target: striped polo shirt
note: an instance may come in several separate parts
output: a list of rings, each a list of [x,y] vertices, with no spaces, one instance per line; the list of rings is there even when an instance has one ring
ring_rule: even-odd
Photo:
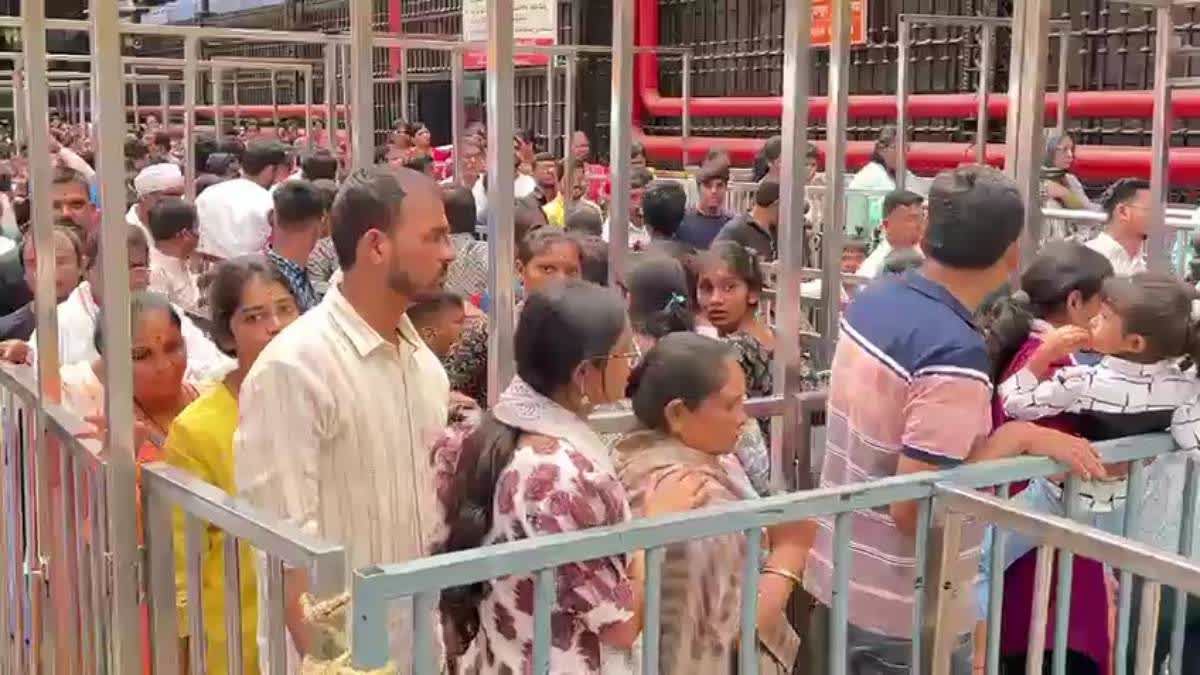
[[[970,312],[940,285],[913,271],[903,276],[878,281],[858,295],[845,312],[834,358],[827,414],[827,438],[820,487],[836,487],[895,476],[900,455],[946,469],[959,465],[992,430],[989,362],[983,338],[974,325]],[[896,638],[911,638],[915,571],[915,539],[899,531],[887,508],[855,512],[851,517],[849,621],[858,628]],[[824,605],[831,605],[833,517],[819,518],[818,534],[807,564],[805,587]],[[964,564],[977,557],[983,529],[972,525],[964,533]],[[964,615],[963,631],[969,631],[972,623]]]

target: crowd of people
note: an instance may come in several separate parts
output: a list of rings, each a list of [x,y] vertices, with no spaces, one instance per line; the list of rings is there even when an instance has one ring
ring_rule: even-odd
[[[694,203],[682,181],[658,178],[635,143],[629,185],[610,186],[581,132],[564,158],[536,151],[530,134],[514,137],[517,311],[514,380],[489,393],[487,189],[484,167],[490,149],[482,125],[473,125],[459,145],[461,176],[422,124],[396,123],[370,168],[349,170],[344,149],[320,126],[311,146],[293,124],[270,133],[249,122],[237,136],[197,138],[189,159],[184,139],[150,118],[125,144],[130,190],[127,220],[134,405],[141,462],[165,461],[321,538],[345,545],[350,570],[771,495],[770,424],[746,416],[744,400],[774,391],[771,363],[778,339],[766,297],[777,252],[781,171],[779,138],[765,143],[749,210],[728,211],[729,156],[711,151],[694,175]],[[883,193],[865,201],[836,265],[853,278],[838,289],[846,311],[829,373],[798,364],[806,388],[828,388],[827,437],[819,484],[830,487],[1023,454],[1052,456],[1085,480],[1079,505],[1068,504],[1060,478],[1034,480],[1012,495],[1030,510],[1084,514],[1088,522],[1120,534],[1127,499],[1154,505],[1134,535],[1172,549],[1182,520],[1181,452],[1150,465],[1145,494],[1129,494],[1122,466],[1103,464],[1091,442],[1169,428],[1182,450],[1200,448],[1200,328],[1191,317],[1196,290],[1176,278],[1146,273],[1149,184],[1120,180],[1094,205],[1069,173],[1070,139],[1048,141],[1045,199],[1106,212],[1108,222],[1096,231],[1059,230],[1012,287],[1025,211],[1014,184],[994,169],[969,165],[895,189],[895,134],[886,130],[850,186]],[[733,673],[743,594],[757,594],[758,660],[765,672],[785,673],[825,655],[801,644],[821,644],[833,598],[833,518],[769,527],[757,589],[741,588],[747,542],[737,535],[669,546],[662,572],[661,672]],[[36,196],[54,202],[53,251],[35,249],[17,151],[0,168],[0,220],[18,265],[0,324],[0,359],[29,364],[38,357],[32,289],[38,255],[54,255],[63,405],[102,427],[106,393],[98,204],[88,138],[55,119],[54,181]],[[888,510],[852,513],[847,672],[859,674],[910,672],[918,505],[898,502]],[[635,673],[647,591],[643,552],[561,565],[551,615],[551,673]],[[517,576],[442,591],[437,649],[450,673],[517,673],[532,668],[534,578]],[[1070,645],[1071,673],[1107,673],[1113,656],[1113,578],[1105,565],[1076,556]],[[204,636],[181,622],[180,645],[203,638],[209,673],[228,673],[223,535],[210,529],[203,540]],[[1033,583],[1031,543],[1010,540],[1005,550],[1004,659],[1006,672],[1024,671]],[[615,189],[630,190],[630,265],[618,288],[608,287],[607,196]],[[242,564],[242,673],[264,672],[257,580],[264,568]],[[305,573],[286,572],[286,612],[292,658],[321,658],[304,610]],[[954,619],[962,629],[952,673],[969,673],[981,657],[975,626],[986,614],[986,577],[975,610]],[[587,425],[592,412],[631,410],[639,430],[602,438]],[[408,667],[413,607],[403,605],[388,624],[397,666]],[[810,631],[802,642],[785,611],[801,587],[815,598]],[[991,544],[991,533],[972,525],[960,554],[967,565]],[[183,522],[177,518],[178,584],[185,584]],[[810,149],[807,183],[822,185],[817,151]],[[186,196],[184,161],[195,162],[195,198]],[[819,233],[820,205],[809,203],[805,225]],[[820,281],[804,284],[802,298],[821,298]]]

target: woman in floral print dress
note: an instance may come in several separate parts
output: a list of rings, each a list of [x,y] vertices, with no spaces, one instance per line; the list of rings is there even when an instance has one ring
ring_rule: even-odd
[[[630,518],[629,506],[608,451],[585,421],[593,406],[622,398],[633,359],[632,336],[621,301],[614,293],[582,281],[552,285],[531,296],[524,306],[515,336],[516,377],[474,431],[462,425],[446,434],[434,448],[438,495],[446,526],[435,551],[448,552],[539,536],[621,523]],[[564,565],[557,569],[556,601],[551,614],[550,672],[605,675],[635,672],[632,648],[641,630],[644,583],[643,552]],[[441,603],[447,650],[459,673],[514,675],[532,670],[534,585],[532,576],[513,576],[442,592]],[[667,481],[646,498],[645,512],[648,516],[690,507],[699,501],[698,481]]]

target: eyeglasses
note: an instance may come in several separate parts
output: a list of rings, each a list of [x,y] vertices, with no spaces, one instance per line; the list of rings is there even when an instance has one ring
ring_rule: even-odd
[[[596,357],[596,360],[604,360],[604,361],[620,359],[625,359],[628,365],[631,369],[635,367],[642,357],[641,351],[629,352],[617,353]]]

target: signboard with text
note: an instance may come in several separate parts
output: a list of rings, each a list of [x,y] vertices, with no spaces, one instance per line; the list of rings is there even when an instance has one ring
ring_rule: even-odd
[[[834,2],[843,2],[848,0],[813,0],[812,13],[811,46],[816,47],[829,47],[832,42],[832,10]],[[866,32],[867,24],[866,0],[849,0],[851,4],[851,44],[865,44],[867,40]]]
[[[549,56],[544,54],[521,53],[520,45],[553,45],[557,43],[557,22],[558,0],[513,0],[513,28],[516,45],[514,62],[515,66],[533,66],[544,65],[549,62]],[[487,42],[488,36],[487,24],[488,0],[462,0],[463,41]],[[481,69],[486,67],[487,57],[484,51],[465,53],[465,68],[470,69]]]

